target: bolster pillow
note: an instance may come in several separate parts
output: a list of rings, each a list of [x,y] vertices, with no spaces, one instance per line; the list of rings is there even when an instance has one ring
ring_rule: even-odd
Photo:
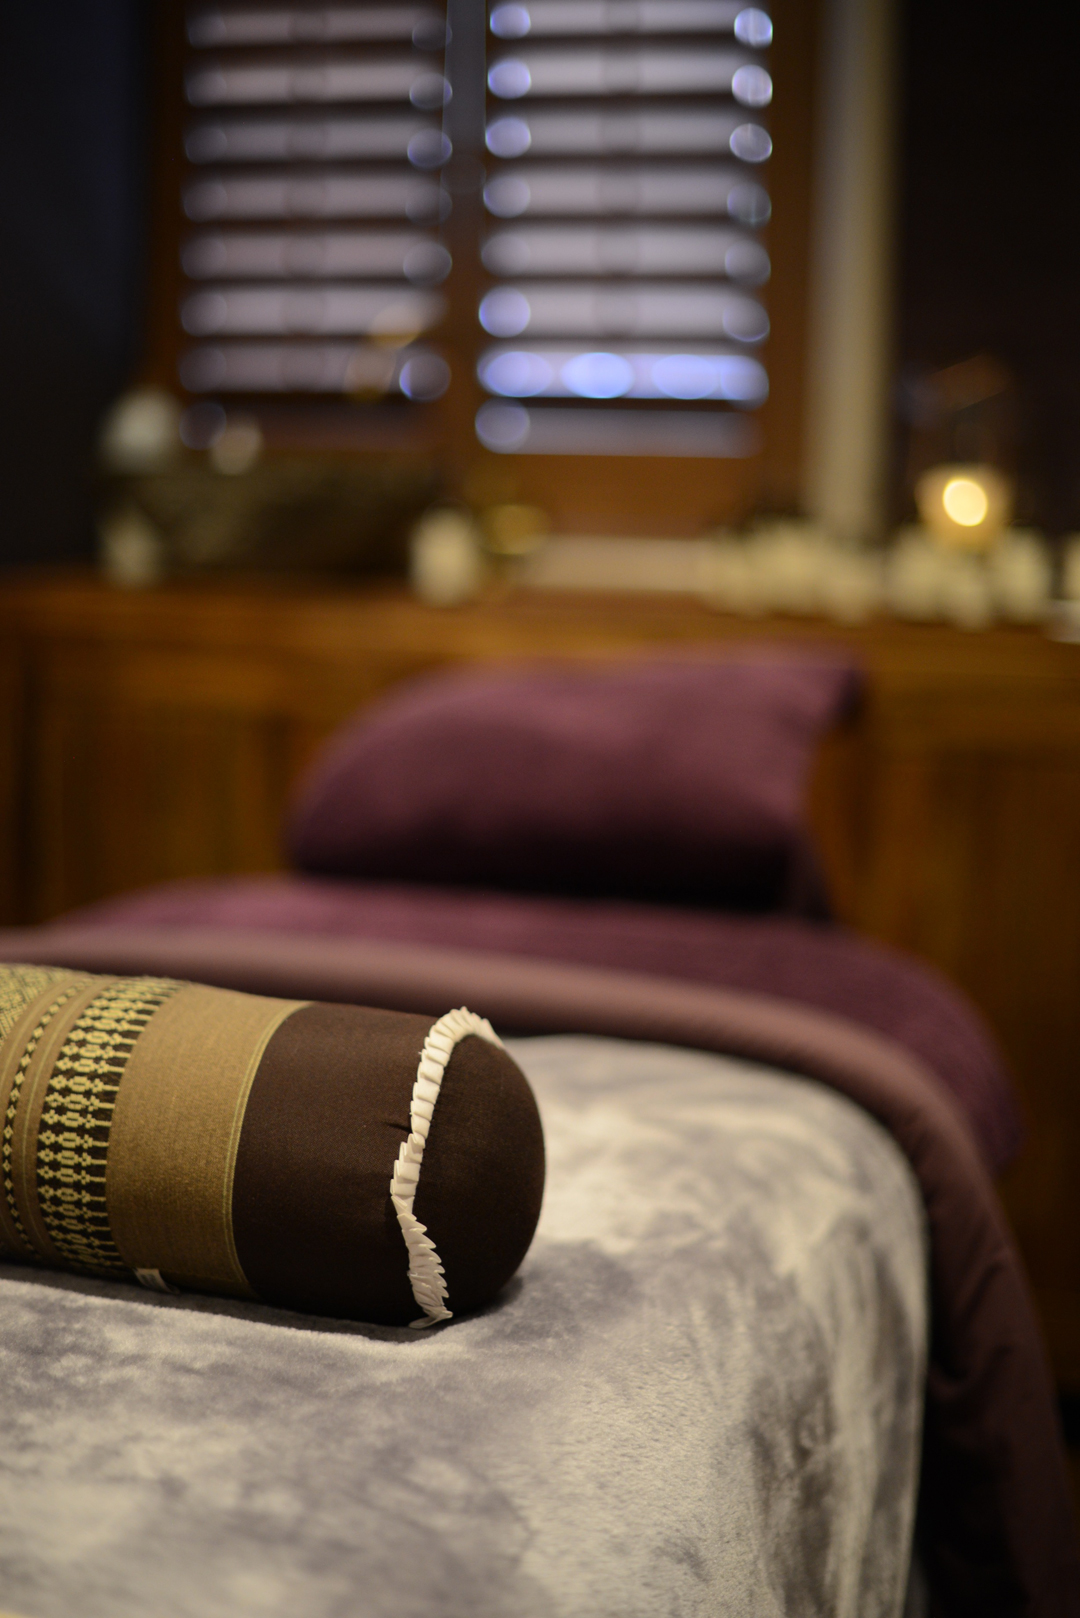
[[[275,999],[158,978],[108,977],[39,966],[0,966],[0,1257],[139,1281],[164,1290],[189,1289],[254,1299],[295,1309],[393,1325],[427,1325],[486,1303],[507,1283],[525,1255],[539,1218],[545,1151],[539,1116],[528,1082],[485,1021],[461,1007],[438,1019],[355,1006]]]

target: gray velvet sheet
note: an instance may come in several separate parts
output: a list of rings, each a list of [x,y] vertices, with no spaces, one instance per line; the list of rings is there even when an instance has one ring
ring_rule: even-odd
[[[425,1334],[324,1321],[200,1297],[162,1298],[131,1287],[0,1268],[0,1607],[33,1618],[429,1618],[668,1618],[701,1614],[871,1618],[903,1611],[915,1497],[926,1337],[925,1242],[920,1198],[907,1162],[884,1130],[850,1102],[817,1084],[723,1057],[592,1037],[520,1040],[511,1047],[537,1089],[549,1147],[549,1185],[539,1234],[519,1277],[491,1310]]]

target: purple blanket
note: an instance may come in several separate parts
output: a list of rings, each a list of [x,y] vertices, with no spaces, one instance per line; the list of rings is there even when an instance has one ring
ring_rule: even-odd
[[[407,884],[365,883],[297,876],[281,876],[180,883],[123,896],[70,915],[60,926],[244,929],[463,948],[619,969],[768,994],[850,1018],[896,1041],[933,1071],[962,1107],[990,1167],[997,1172],[1013,1157],[1021,1138],[1017,1112],[999,1054],[971,1006],[933,970],[837,927],[786,917],[755,918],[613,900],[576,900]]]

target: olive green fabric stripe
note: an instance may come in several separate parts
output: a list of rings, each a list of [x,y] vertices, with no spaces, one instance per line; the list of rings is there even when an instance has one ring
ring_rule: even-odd
[[[255,1297],[237,1257],[232,1220],[232,1193],[237,1151],[250,1088],[272,1033],[294,1012],[309,1002],[273,999],[187,984],[155,1012],[128,1060],[114,1106],[107,1159],[105,1194],[111,1235],[126,1264],[137,1270],[156,1270],[173,1284],[240,1296]]]

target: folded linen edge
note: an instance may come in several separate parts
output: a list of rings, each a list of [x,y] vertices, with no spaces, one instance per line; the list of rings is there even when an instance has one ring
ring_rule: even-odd
[[[487,1020],[462,1007],[447,1013],[432,1025],[425,1038],[411,1097],[409,1138],[401,1145],[391,1181],[390,1193],[409,1254],[408,1275],[414,1298],[424,1311],[424,1317],[410,1323],[415,1330],[452,1318],[452,1312],[446,1305],[448,1296],[443,1267],[426,1227],[414,1216],[413,1208],[425,1146],[445,1070],[456,1044],[473,1034],[502,1049],[502,1043]]]

